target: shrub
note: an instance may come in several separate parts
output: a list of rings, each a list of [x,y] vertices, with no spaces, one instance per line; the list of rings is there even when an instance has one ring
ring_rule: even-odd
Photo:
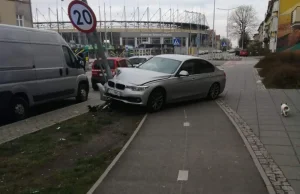
[[[264,78],[263,82],[267,87],[274,88],[300,88],[300,51],[295,51],[297,52],[291,52],[273,53],[265,57],[259,61],[260,62],[255,65],[256,68],[261,68],[259,71],[259,75]]]
[[[267,73],[264,79],[263,78],[263,82],[267,88],[273,88],[292,89],[299,89],[300,87],[300,68],[298,67],[291,66],[288,64],[284,64],[282,65],[277,67]]]

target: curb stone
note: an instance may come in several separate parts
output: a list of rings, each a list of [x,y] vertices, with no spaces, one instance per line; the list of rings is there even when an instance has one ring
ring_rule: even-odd
[[[265,91],[266,89],[266,88],[262,82],[262,78],[260,77],[258,73],[258,69],[254,68],[253,71],[254,76],[256,81],[257,89],[261,91]]]
[[[258,137],[254,133],[244,120],[232,109],[231,109],[229,105],[219,98],[216,102],[229,118],[233,124],[236,128],[243,140],[254,162],[266,185],[269,194],[295,194],[295,192],[291,186],[287,179],[279,167],[272,158]]]

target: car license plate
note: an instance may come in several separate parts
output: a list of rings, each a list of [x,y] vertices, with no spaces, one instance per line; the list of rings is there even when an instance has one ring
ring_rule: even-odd
[[[121,92],[111,89],[108,89],[108,93],[116,96],[121,96]]]

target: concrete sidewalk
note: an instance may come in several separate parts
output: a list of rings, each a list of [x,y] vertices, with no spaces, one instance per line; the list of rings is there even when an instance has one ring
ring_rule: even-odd
[[[244,119],[263,143],[274,160],[280,167],[297,194],[300,194],[300,91],[294,90],[266,90],[259,81],[259,77],[253,67],[258,61],[254,58],[250,59],[245,59],[239,62],[234,62],[228,63],[223,66],[227,75],[227,85],[221,98]],[[285,118],[280,115],[280,104],[283,102],[287,102],[291,109],[291,115]]]
[[[195,103],[190,103],[186,105],[176,106],[155,114],[149,115],[139,133],[108,175],[98,187],[94,193],[101,194],[155,194],[180,193],[191,194],[214,194],[218,193],[239,194],[251,194],[256,193],[263,194],[267,193],[266,187],[243,142],[236,130],[222,110],[218,106],[214,101],[202,101]]]

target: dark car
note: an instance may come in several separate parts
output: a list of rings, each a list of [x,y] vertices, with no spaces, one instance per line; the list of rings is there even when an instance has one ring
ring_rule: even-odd
[[[105,69],[101,60],[100,61],[100,65],[99,65],[96,59],[93,63],[92,68],[92,75],[91,80],[92,86],[94,90],[98,90],[97,82],[98,83],[104,84],[105,82]],[[111,58],[107,58],[108,66],[109,64],[113,77],[115,74],[115,72],[118,67],[133,67],[133,66],[129,61],[124,58],[113,57]],[[102,66],[102,68],[104,71],[103,73],[100,66],[101,64]]]

